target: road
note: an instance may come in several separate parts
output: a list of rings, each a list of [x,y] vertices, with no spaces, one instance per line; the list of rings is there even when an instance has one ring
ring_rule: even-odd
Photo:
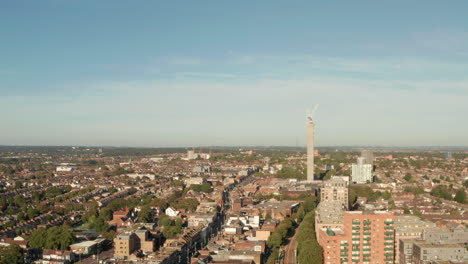
[[[112,249],[107,249],[109,250],[102,251],[99,255],[99,257],[97,257],[94,259],[91,257],[83,258],[80,260],[82,261],[77,261],[77,264],[98,264],[99,262],[99,260],[108,260],[113,257],[114,250]],[[79,258],[77,259],[79,260]]]
[[[294,236],[290,238],[289,243],[286,245],[285,250],[283,264],[296,264],[297,262],[296,258],[297,242],[297,236],[299,228],[297,228],[296,227]]]

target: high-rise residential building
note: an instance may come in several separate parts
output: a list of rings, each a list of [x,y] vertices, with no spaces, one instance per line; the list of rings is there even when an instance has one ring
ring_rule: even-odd
[[[394,214],[384,211],[348,211],[344,213],[344,226],[342,229],[326,228],[319,229],[318,241],[323,248],[324,264],[349,264],[353,263],[374,264],[393,264],[394,260]]]
[[[456,263],[466,263],[468,260],[468,251],[465,250],[465,244],[468,243],[468,230],[463,225],[450,229],[446,228],[432,227],[425,228],[420,235],[420,237],[407,239],[399,238],[399,264],[421,264],[436,263],[433,261],[450,261]]]
[[[435,263],[432,261],[446,261],[449,263],[468,263],[468,253],[465,248],[464,244],[449,244],[415,243],[413,247],[413,264],[426,264]]]
[[[400,248],[401,252],[401,256],[404,256],[402,264],[428,264],[443,263],[452,264],[459,263],[468,263],[468,252],[465,248],[464,244],[448,243],[429,243],[423,240],[411,239],[402,239]]]
[[[312,115],[308,115],[307,118],[307,181],[310,181],[309,182],[314,180],[314,130],[315,126],[314,121]]]
[[[342,207],[347,210],[349,208],[348,205],[349,180],[349,177],[343,176],[333,176],[328,180],[323,182],[320,191],[321,201],[327,201],[331,200],[340,202]]]
[[[428,221],[422,221],[419,217],[411,215],[399,215],[401,216],[396,216],[395,221],[395,264],[401,263],[405,263],[405,259],[400,257],[400,239],[408,239],[421,238],[422,234],[425,229],[432,228],[436,227],[435,223]]]
[[[344,210],[342,205],[340,201],[334,200],[322,200],[319,204],[316,210],[315,219],[315,230],[318,241],[320,234],[319,230],[324,229],[324,230],[331,229],[335,230],[336,229],[343,229],[344,225]]]
[[[364,158],[360,157],[357,160],[357,164],[352,164],[352,182],[360,184],[369,183],[367,182],[372,182],[372,165],[370,164],[365,164],[364,162]]]
[[[373,152],[370,150],[362,150],[361,152],[361,156],[364,160],[363,161],[364,164],[373,164],[374,159]]]
[[[190,160],[196,159],[198,157],[197,152],[196,154],[194,150],[188,150],[187,153],[187,159]]]
[[[136,250],[138,249],[137,245],[138,239],[137,235],[133,232],[129,233],[124,233],[117,235],[117,236],[114,240],[114,257],[117,259],[128,259],[131,254]]]

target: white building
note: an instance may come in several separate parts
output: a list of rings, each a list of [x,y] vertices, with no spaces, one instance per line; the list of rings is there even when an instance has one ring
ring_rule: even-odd
[[[77,168],[75,164],[67,163],[63,163],[59,164],[56,168],[56,171],[59,172],[70,172],[76,170]]]
[[[143,177],[147,177],[151,180],[155,180],[155,176],[154,174],[142,173],[135,173],[131,174],[126,174],[127,176],[132,178],[135,179],[139,178],[142,179]]]
[[[357,164],[352,164],[352,182],[354,182],[360,184],[366,183],[368,182],[372,182],[372,164],[364,164],[364,158],[360,157],[357,161]]]
[[[165,210],[165,214],[169,216],[170,217],[176,217],[181,213],[175,209],[171,207],[169,207]]]
[[[192,177],[184,179],[184,183],[187,185],[196,184],[204,184],[202,183],[206,182],[205,178],[201,177]]]
[[[214,219],[214,214],[202,214],[198,213],[200,214],[193,214],[189,216],[188,217],[188,227],[209,226],[208,225],[212,223]]]

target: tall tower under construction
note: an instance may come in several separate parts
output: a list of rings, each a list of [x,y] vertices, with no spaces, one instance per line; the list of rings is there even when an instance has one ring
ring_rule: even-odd
[[[309,182],[314,180],[314,128],[315,126],[313,118],[313,113],[307,116],[307,181],[310,181]],[[315,108],[314,111],[315,113]]]

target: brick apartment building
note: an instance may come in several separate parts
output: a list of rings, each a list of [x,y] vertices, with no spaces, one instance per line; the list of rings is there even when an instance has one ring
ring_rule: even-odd
[[[344,213],[344,228],[323,228],[319,230],[320,233],[318,241],[323,248],[324,260],[324,264],[341,264],[352,263],[375,264],[390,264],[394,262],[394,215],[385,211],[348,211]]]

